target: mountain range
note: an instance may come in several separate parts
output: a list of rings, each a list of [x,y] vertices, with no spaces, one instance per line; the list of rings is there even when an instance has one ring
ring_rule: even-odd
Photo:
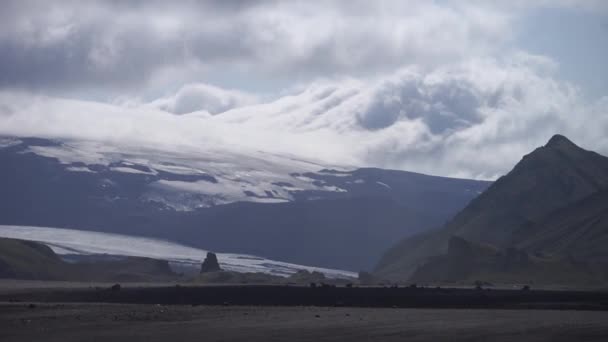
[[[337,269],[360,270],[371,269],[377,260],[373,278],[420,283],[487,283],[598,286],[608,282],[608,251],[604,248],[608,239],[608,158],[581,148],[562,135],[555,135],[547,143],[528,154],[508,173],[494,182],[438,177],[402,171],[367,168],[348,168],[321,164],[289,156],[263,153],[242,155],[228,148],[196,154],[186,150],[170,153],[148,148],[134,148],[84,141],[5,137],[0,141],[0,185],[5,190],[0,198],[0,225],[11,225],[11,236],[28,238],[29,230],[48,229],[47,240],[57,242],[51,232],[68,231],[73,238],[77,231],[94,231],[86,234],[120,233],[138,237],[160,238],[183,244],[182,251],[191,247],[233,255],[256,255],[255,260],[280,260],[288,263]],[[154,258],[154,253],[123,250],[120,254]],[[79,241],[78,246],[92,245]]]
[[[492,182],[429,176],[410,172],[369,168],[346,168],[299,159],[293,156],[270,154],[262,152],[242,154],[228,146],[200,151],[181,150],[169,152],[148,147],[137,147],[78,140],[5,137],[0,140],[0,224],[16,226],[35,226],[65,228],[160,238],[211,251],[249,254],[298,264],[352,270],[371,269],[383,252],[397,240],[409,235],[440,226],[486,189]]]

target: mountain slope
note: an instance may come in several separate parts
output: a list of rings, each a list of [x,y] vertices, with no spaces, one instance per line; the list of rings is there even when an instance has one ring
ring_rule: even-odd
[[[164,238],[213,251],[251,254],[293,263],[351,270],[368,269],[395,240],[426,229],[439,226],[487,187],[489,182],[428,176],[409,172],[367,168],[351,170],[317,164],[289,157],[261,153],[245,155],[229,150],[221,151],[167,153],[148,149],[137,149],[80,141],[62,141],[26,138],[7,138],[0,154],[0,183],[0,224],[58,227]]]
[[[582,149],[561,135],[556,135],[544,146],[537,149],[523,158],[512,171],[498,180],[451,220],[440,230],[424,233],[420,236],[402,241],[386,253],[377,266],[376,272],[382,276],[406,279],[431,256],[441,255],[447,252],[448,242],[452,236],[458,236],[473,242],[480,242],[494,245],[498,248],[505,248],[514,244],[514,236],[519,234],[520,227],[532,225],[556,210],[577,202],[608,186],[608,158],[593,152]]]
[[[591,260],[603,262],[608,262],[608,214],[608,187],[584,199],[550,214],[535,224],[523,227],[514,234],[514,244],[519,248],[534,252],[542,251],[542,253],[550,255],[563,255],[576,260]]]
[[[417,268],[409,280],[418,283],[446,283],[471,284],[479,282],[494,284],[526,284],[534,286],[560,286],[593,288],[604,287],[608,279],[608,275],[605,264],[593,261],[589,262],[577,260],[561,255],[545,255],[538,253],[530,253],[525,250],[514,248],[499,249],[490,245],[468,241],[459,237],[453,237],[449,240],[447,253],[443,255],[432,257],[424,264]]]

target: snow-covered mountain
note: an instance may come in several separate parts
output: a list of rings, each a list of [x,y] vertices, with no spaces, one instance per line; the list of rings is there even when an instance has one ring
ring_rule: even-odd
[[[0,225],[0,237],[11,238],[40,242],[49,246],[57,254],[66,257],[77,255],[93,256],[97,255],[145,257],[169,261],[171,265],[181,270],[188,268],[195,272],[199,272],[201,263],[205,258],[207,251],[163,240],[115,234],[46,227],[6,226]],[[225,270],[239,272],[252,272],[263,273],[281,276],[288,276],[300,270],[315,271],[323,273],[329,278],[352,279],[358,277],[355,273],[346,271],[300,265],[282,262],[245,254],[219,253],[217,257],[221,267]]]
[[[31,154],[56,160],[67,174],[89,173],[100,179],[99,187],[110,195],[120,185],[112,178],[129,177],[143,181],[145,185],[137,195],[137,199],[142,202],[154,202],[175,210],[190,210],[237,202],[279,203],[300,200],[310,200],[382,194],[398,197],[408,196],[399,193],[403,184],[388,184],[380,181],[379,173],[406,175],[415,179],[433,178],[441,182],[432,190],[450,192],[454,190],[443,187],[459,181],[472,185],[461,189],[463,197],[473,198],[483,190],[488,183],[426,176],[402,171],[382,171],[378,169],[355,169],[317,163],[290,156],[260,152],[243,154],[227,149],[207,149],[200,151],[169,152],[156,149],[135,148],[90,141],[31,139],[5,137],[0,140],[0,149],[20,154]],[[407,186],[415,187],[414,181]]]
[[[146,187],[138,196],[141,201],[156,202],[176,210],[189,210],[242,201],[250,202],[275,203],[292,201],[305,192],[346,192],[346,190],[327,183],[308,174],[323,169],[321,165],[287,156],[283,156],[260,152],[253,154],[238,153],[226,149],[222,150],[207,149],[203,151],[168,152],[155,149],[119,147],[106,143],[78,141],[56,141],[26,140],[3,138],[3,145],[7,147],[11,146],[20,153],[29,153],[58,160],[66,172],[97,174],[102,180],[101,186],[109,191],[116,185],[112,180],[113,175],[134,175],[146,181]],[[327,172],[320,171],[317,175],[322,175]]]
[[[0,185],[4,191],[0,197],[0,224],[47,226],[118,233],[167,239],[206,249],[250,254],[302,264],[354,270],[369,268],[393,241],[413,233],[440,225],[486,188],[489,182],[429,176],[410,172],[367,168],[358,169],[325,164],[288,155],[249,151],[217,145],[195,149],[188,148],[164,150],[156,147],[132,147],[124,144],[65,139],[61,140],[15,137],[3,137],[0,144]]]

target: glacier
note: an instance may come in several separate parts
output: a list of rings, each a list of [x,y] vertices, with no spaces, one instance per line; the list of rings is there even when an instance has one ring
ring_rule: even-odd
[[[187,246],[165,240],[107,233],[60,228],[4,225],[0,225],[0,237],[34,241],[46,244],[57,254],[64,257],[72,255],[98,255],[143,257],[166,260],[174,267],[199,269],[202,262],[206,256],[207,250]],[[216,253],[221,267],[225,270],[244,273],[249,272],[256,272],[286,277],[301,270],[321,272],[329,279],[353,279],[357,277],[357,273],[341,270],[307,266],[272,260],[252,255],[229,253]]]

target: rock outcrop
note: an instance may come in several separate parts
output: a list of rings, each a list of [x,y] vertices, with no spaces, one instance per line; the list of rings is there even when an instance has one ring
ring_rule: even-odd
[[[222,270],[219,264],[216,254],[211,252],[208,252],[206,257],[202,264],[200,273],[204,273],[221,271]]]

